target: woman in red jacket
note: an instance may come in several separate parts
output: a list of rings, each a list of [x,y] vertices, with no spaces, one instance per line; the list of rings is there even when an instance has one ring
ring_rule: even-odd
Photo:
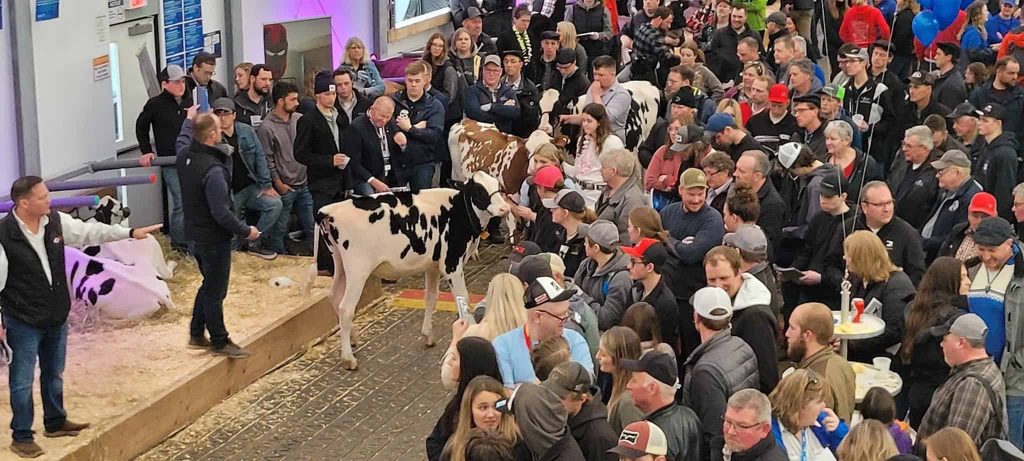
[[[851,0],[851,7],[845,12],[839,32],[840,37],[844,43],[852,43],[861,48],[866,48],[877,40],[882,39],[889,39],[891,31],[880,10],[872,5],[867,4],[867,0]]]

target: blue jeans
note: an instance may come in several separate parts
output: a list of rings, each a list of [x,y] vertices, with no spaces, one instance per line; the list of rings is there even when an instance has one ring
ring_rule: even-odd
[[[265,233],[267,236],[260,236],[261,243],[267,242],[272,230],[278,219],[282,209],[282,203],[280,198],[266,195],[262,195],[262,191],[257,184],[251,184],[244,189],[233,194],[234,211],[236,216],[244,221],[246,210],[252,210],[257,211],[260,215],[256,226],[261,233]],[[237,247],[238,238],[236,237],[235,241]]]
[[[281,195],[282,208],[269,241],[270,250],[282,254],[286,253],[285,241],[288,237],[288,224],[293,207],[298,216],[306,238],[311,238],[314,234],[314,209],[312,195],[306,186],[296,187],[292,192]]]
[[[434,171],[434,163],[426,163],[428,164],[419,165],[406,168],[395,169],[396,186],[403,186],[408,185],[413,192],[418,192],[419,190],[431,188]]]
[[[194,337],[203,336],[205,331],[210,331],[210,340],[214,347],[222,347],[228,342],[228,333],[224,324],[223,311],[223,301],[226,295],[229,282],[231,266],[231,245],[230,241],[211,243],[190,242],[189,247],[190,254],[194,256],[203,278],[202,283],[196,294],[190,326],[190,335]]]
[[[62,427],[66,419],[66,412],[63,406],[63,385],[62,374],[65,366],[67,337],[67,324],[51,327],[36,327],[10,316],[3,315],[3,324],[6,329],[7,341],[13,352],[12,361],[8,368],[9,376],[10,400],[13,415],[11,425],[14,441],[32,441],[34,433],[32,429],[34,413],[33,392],[34,371],[37,357],[39,358],[41,385],[41,393],[44,417],[44,428],[48,431],[56,431]]]
[[[1024,396],[1015,396],[1007,395],[1006,400],[1008,421],[1009,427],[1007,432],[1009,441],[1018,448],[1024,447]]]
[[[185,248],[186,242],[184,235],[184,228],[181,189],[176,167],[170,166],[161,167],[161,175],[171,203],[171,207],[169,213],[169,233],[171,240],[172,247],[179,248]]]

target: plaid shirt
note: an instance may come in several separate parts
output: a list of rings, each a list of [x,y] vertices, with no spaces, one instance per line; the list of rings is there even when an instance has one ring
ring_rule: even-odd
[[[639,26],[634,34],[634,41],[633,48],[637,58],[642,58],[651,62],[656,62],[661,61],[667,58],[669,54],[669,50],[664,43],[664,36],[660,31],[656,29],[648,22]]]
[[[946,382],[935,391],[929,408],[922,421],[918,434],[920,441],[944,427],[956,427],[966,431],[978,445],[991,438],[1006,438],[1008,428],[1003,375],[990,357],[986,357],[955,366]]]

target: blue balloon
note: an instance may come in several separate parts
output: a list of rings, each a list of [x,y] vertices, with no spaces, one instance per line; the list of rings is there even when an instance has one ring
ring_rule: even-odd
[[[921,0],[919,3],[922,11],[924,10],[928,10],[933,9],[933,0]]]
[[[959,7],[962,0],[933,0],[934,4],[934,8],[932,10],[941,31],[951,25],[957,18],[960,11]]]
[[[940,29],[937,19],[932,11],[922,11],[914,17],[912,24],[912,29],[915,37],[926,47],[930,46],[936,37]]]
[[[974,2],[974,0],[961,0],[960,7],[961,10],[966,10],[966,8],[971,5],[970,4]]]

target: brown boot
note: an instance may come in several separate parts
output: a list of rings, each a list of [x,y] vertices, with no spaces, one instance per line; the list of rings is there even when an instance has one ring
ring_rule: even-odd
[[[52,438],[56,437],[71,436],[76,436],[83,430],[89,427],[91,423],[74,423],[69,420],[65,420],[64,424],[58,429],[54,431],[50,431],[48,430],[44,431],[44,436]]]
[[[33,441],[30,440],[21,442],[15,441],[10,445],[10,450],[22,458],[35,458],[45,454],[44,450],[37,444]]]

